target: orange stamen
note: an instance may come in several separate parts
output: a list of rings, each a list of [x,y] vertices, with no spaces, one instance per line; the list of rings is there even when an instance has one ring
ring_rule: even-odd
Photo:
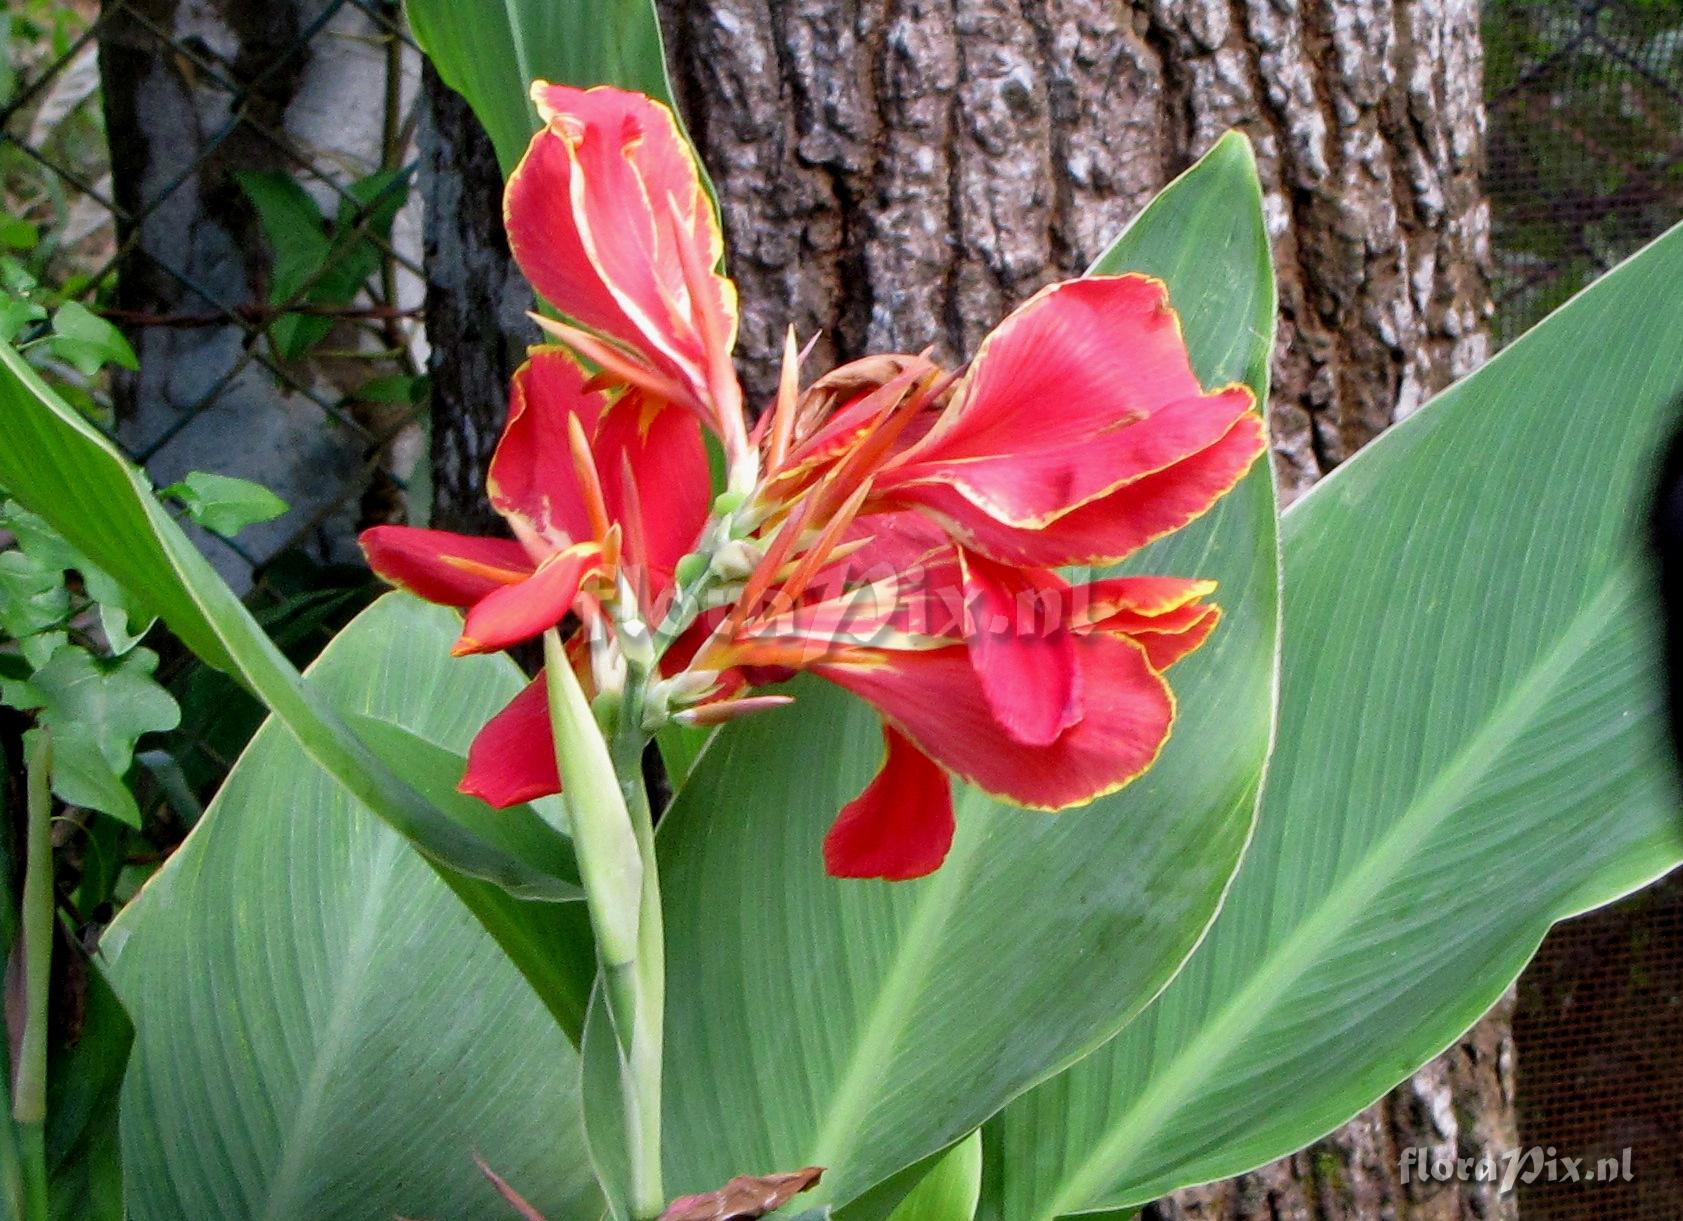
[[[774,472],[780,469],[786,460],[793,435],[798,400],[799,360],[796,349],[796,335],[792,323],[787,330],[779,386],[774,409],[768,460],[768,470]]]
[[[640,614],[647,618],[649,614],[648,597],[647,567],[649,560],[646,526],[640,498],[640,491],[636,483],[628,451],[622,451],[620,457],[621,498],[623,505],[622,521],[626,538],[626,547],[636,566],[632,579]]]
[[[806,589],[812,579],[827,562],[842,534],[852,523],[872,486],[868,479],[857,488],[825,526],[819,536],[807,551],[800,564],[784,586],[782,591],[790,603],[796,601]]]
[[[576,414],[569,413],[567,421],[569,447],[585,510],[595,539],[602,541],[606,539],[612,523],[607,509],[598,471],[582,423]]]
[[[534,313],[529,315],[544,330],[578,354],[624,383],[644,390],[666,401],[685,404],[699,410],[693,396],[677,382],[640,363],[611,344],[569,324]]]
[[[685,710],[674,715],[673,719],[683,724],[694,727],[720,725],[750,714],[793,703],[793,697],[785,695],[761,695],[722,701]]]
[[[717,289],[711,282],[711,270],[701,265],[694,244],[686,239],[688,227],[675,197],[668,193],[667,202],[672,221],[679,231],[675,236],[674,245],[707,362],[708,387],[718,419],[717,426],[725,443],[727,455],[737,460],[747,450],[747,431],[740,395],[730,363],[726,335],[720,331],[713,299]]]

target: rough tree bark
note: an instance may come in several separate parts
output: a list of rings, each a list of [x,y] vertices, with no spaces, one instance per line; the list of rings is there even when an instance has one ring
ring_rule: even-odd
[[[769,397],[784,326],[820,336],[815,368],[874,349],[965,354],[1004,313],[1046,282],[1081,271],[1145,201],[1232,125],[1246,130],[1258,148],[1280,281],[1281,326],[1271,407],[1275,459],[1286,497],[1293,496],[1427,396],[1484,359],[1488,214],[1479,189],[1483,125],[1477,3],[1464,0],[660,0],[679,99],[721,195],[732,271],[742,291],[741,368],[754,401]],[[1512,1145],[1512,1049],[1505,1016],[1496,1015],[1378,1106],[1315,1148],[1240,1179],[1157,1204],[1159,1218],[1511,1216],[1511,1206],[1482,1184],[1403,1188],[1396,1151],[1413,1144],[1475,1156]],[[476,417],[473,445],[439,449],[437,464],[485,460],[485,420]]]
[[[532,292],[512,265],[501,221],[501,175],[491,142],[463,99],[443,84],[429,63],[423,68],[423,121],[420,129],[424,264],[428,280],[425,321],[431,352],[429,363],[433,425],[434,526],[473,532],[494,529],[497,521],[484,496],[484,478],[506,411],[508,380],[539,333],[524,313],[532,307]]]

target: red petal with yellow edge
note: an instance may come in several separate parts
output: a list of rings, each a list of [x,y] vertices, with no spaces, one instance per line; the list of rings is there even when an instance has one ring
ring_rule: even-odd
[[[607,402],[602,393],[586,390],[587,375],[562,348],[537,348],[513,376],[507,424],[489,466],[487,488],[492,504],[503,516],[521,519],[536,532],[549,538],[580,542],[593,536],[568,441],[567,416],[577,415],[587,437],[594,435]]]
[[[537,294],[571,317],[607,334],[632,342],[638,334],[596,271],[583,246],[572,212],[570,189],[573,167],[567,144],[547,126],[536,133],[505,186],[504,219],[512,255]]]
[[[1202,645],[1214,630],[1221,617],[1220,607],[1212,604],[1198,604],[1146,621],[1142,626],[1109,628],[1105,630],[1120,630],[1143,647],[1152,666],[1159,671],[1166,670]]]
[[[948,407],[924,439],[905,453],[893,479],[946,482],[1002,521],[1018,526],[1037,526],[1115,488],[1214,444],[1252,404],[1250,390],[1239,385],[1206,396],[1193,374],[1177,320],[1162,282],[1139,275],[1069,281],[1044,290],[1015,311],[984,341]]]
[[[706,403],[715,380],[735,373],[710,367],[733,344],[737,320],[734,286],[712,271],[722,254],[722,240],[692,154],[670,109],[643,95],[604,86],[585,90],[538,82],[532,96],[546,124],[509,180],[504,203],[512,254],[540,294],[566,314],[642,352],[654,365],[678,376]],[[683,246],[691,263],[707,270],[695,294],[685,280]]]
[[[1029,745],[1047,746],[1081,718],[1082,705],[1081,672],[1076,664],[1075,643],[1066,623],[1068,585],[1049,571],[1008,568],[976,555],[964,556],[964,590],[969,619],[969,656],[994,719],[1017,741]]]
[[[955,828],[948,776],[904,736],[885,723],[886,756],[882,768],[864,791],[843,808],[824,839],[825,870],[834,877],[906,880],[927,875],[939,867],[949,851]]]
[[[463,632],[451,652],[456,656],[497,651],[533,637],[558,624],[571,611],[583,580],[601,556],[597,545],[586,542],[556,553],[544,560],[530,577],[519,584],[502,587],[473,606],[466,616]]]
[[[1099,579],[1076,587],[1073,591],[1074,621],[1082,626],[1098,623],[1113,615],[1126,612],[1138,616],[1156,616],[1179,610],[1216,591],[1218,583],[1210,579],[1151,576],[1125,576]]]
[[[1048,746],[1029,746],[1013,739],[996,724],[964,646],[925,652],[867,654],[852,662],[816,667],[818,673],[870,702],[881,714],[944,767],[987,792],[1033,808],[1058,809],[1080,804],[1124,786],[1150,766],[1167,738],[1174,716],[1173,697],[1166,683],[1150,665],[1142,648],[1124,637],[1099,634],[1075,639],[1076,660],[1082,675],[1083,717]]]
[[[990,516],[949,486],[931,484],[897,490],[895,498],[918,505],[948,527],[967,548],[1005,563],[1029,568],[1118,562],[1148,543],[1182,527],[1198,517],[1235,486],[1266,447],[1260,417],[1247,413],[1214,445],[1162,471],[1140,478],[1035,530],[1010,526]]]
[[[466,771],[458,787],[461,792],[480,798],[494,807],[505,808],[562,791],[555,758],[544,677],[542,672],[483,727],[470,746]]]
[[[624,523],[632,503],[639,507],[646,554],[632,555],[633,562],[650,570],[650,595],[657,595],[669,585],[676,562],[695,547],[707,519],[712,498],[709,462],[699,421],[692,413],[651,401],[633,391],[614,403],[602,416],[593,445],[611,517]],[[628,466],[636,495],[629,496],[624,482]]]
[[[888,489],[908,483],[949,484],[979,510],[1007,524],[1037,529],[1122,487],[1168,468],[1219,442],[1255,404],[1249,388],[1237,385],[1214,394],[1169,405],[1150,417],[1066,447],[1025,450],[996,457],[925,461],[892,472],[882,481]]]
[[[523,581],[532,574],[534,565],[521,545],[511,540],[465,536],[443,531],[385,524],[364,531],[358,540],[371,568],[381,578],[431,602],[460,608],[472,605],[502,587]]]

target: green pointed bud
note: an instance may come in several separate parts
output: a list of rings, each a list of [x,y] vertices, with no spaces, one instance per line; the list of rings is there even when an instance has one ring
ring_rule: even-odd
[[[544,633],[545,674],[552,733],[569,826],[602,962],[612,968],[634,963],[637,956],[643,864],[626,803],[607,744],[555,630]]]
[[[592,715],[605,738],[611,736],[617,725],[620,709],[624,698],[619,690],[605,690],[598,693],[590,704]]]
[[[680,558],[675,567],[676,581],[681,588],[694,584],[708,568],[708,558],[699,553],[692,552]]]

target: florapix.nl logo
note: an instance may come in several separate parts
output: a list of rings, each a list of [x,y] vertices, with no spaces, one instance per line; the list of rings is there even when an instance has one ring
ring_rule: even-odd
[[[1633,1181],[1632,1148],[1624,1147],[1617,1155],[1595,1158],[1565,1155],[1552,1146],[1533,1146],[1508,1150],[1497,1155],[1461,1156],[1427,1147],[1411,1147],[1401,1151],[1400,1168],[1401,1183],[1498,1182],[1501,1195],[1511,1193],[1519,1183],[1591,1184]]]

